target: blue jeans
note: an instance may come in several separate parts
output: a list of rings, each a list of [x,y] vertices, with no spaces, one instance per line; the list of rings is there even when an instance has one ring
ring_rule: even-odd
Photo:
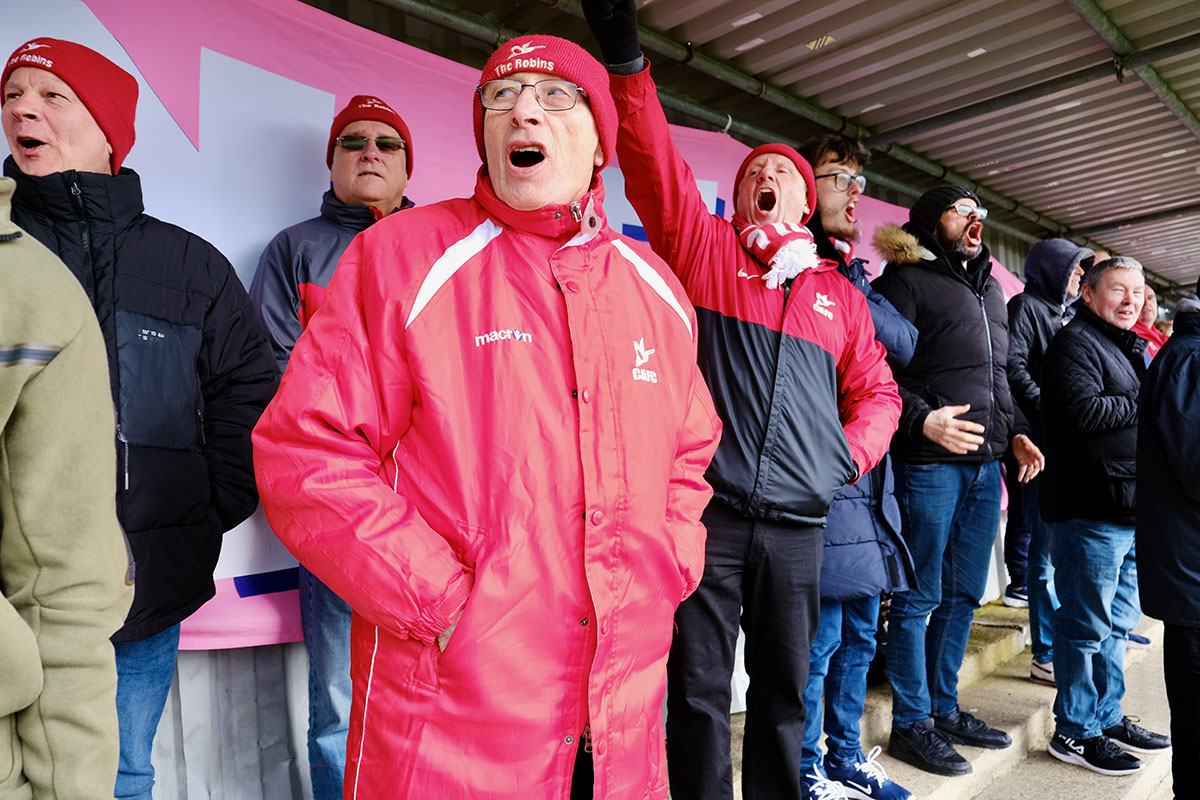
[[[1001,479],[999,462],[918,464],[895,461],[896,496],[901,509],[903,529],[915,564],[917,588],[893,596],[889,618],[887,666],[893,689],[893,723],[906,728],[931,716],[947,716],[957,711],[957,676],[964,656],[974,612],[979,606],[985,587],[1000,514]]]
[[[1092,738],[1123,719],[1121,704],[1125,691],[1123,668],[1128,635],[1140,618],[1133,527],[1082,519],[1074,519],[1052,524],[1055,577],[1061,605],[1054,618],[1055,638],[1053,656],[1057,690],[1054,708],[1058,733],[1077,739]]]
[[[116,699],[119,728],[120,755],[114,795],[120,800],[150,800],[154,777],[151,755],[154,738],[164,709],[176,666],[180,637],[179,624],[140,641],[114,643],[116,666],[118,679]]]
[[[309,708],[308,751],[314,800],[340,800],[343,796],[343,782],[352,691],[350,672],[350,643],[351,609],[345,602],[301,565],[299,572],[299,585],[301,621],[309,659]]]
[[[1029,613],[1033,659],[1041,663],[1047,663],[1053,660],[1053,616],[1059,606],[1055,588],[1052,558],[1052,530],[1041,517],[1038,500],[1040,480],[1036,478],[1024,486],[1023,496],[1025,520],[1031,534],[1028,558],[1027,588],[1029,600]]]
[[[826,733],[827,762],[847,767],[865,761],[860,744],[860,719],[863,713],[867,684],[867,673],[876,648],[876,632],[880,603],[879,596],[842,601],[822,598],[820,602],[820,620],[810,652],[809,676],[803,699],[804,708],[808,711],[802,750],[801,772],[806,775],[820,759],[819,745],[823,726]],[[822,692],[824,692],[824,714],[822,714]]]

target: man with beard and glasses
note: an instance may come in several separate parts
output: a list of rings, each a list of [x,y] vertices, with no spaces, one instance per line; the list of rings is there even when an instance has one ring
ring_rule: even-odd
[[[913,359],[896,374],[904,409],[892,446],[903,529],[916,566],[917,586],[893,597],[889,619],[888,670],[893,688],[893,724],[888,753],[929,772],[947,775],[967,774],[972,766],[953,748],[955,744],[1002,749],[1012,744],[1009,736],[969,714],[958,705],[957,681],[975,609],[980,605],[1000,516],[1001,484],[999,459],[1009,446],[1015,416],[1007,378],[1008,322],[1005,299],[991,272],[990,254],[981,237],[986,212],[973,192],[961,187],[941,185],[918,198],[903,229],[890,224],[877,231],[874,246],[888,261],[885,273],[872,284],[920,331]],[[1025,433],[1011,439],[1022,482],[1032,479],[1044,466],[1042,454]]]
[[[841,488],[828,511],[820,580],[820,620],[810,654],[809,678],[803,701],[807,712],[802,765],[807,799],[820,797],[821,780],[837,781],[849,796],[877,800],[907,800],[912,794],[889,779],[876,758],[880,747],[865,756],[860,745],[859,722],[864,707],[868,672],[875,650],[881,593],[908,590],[913,566],[903,539],[890,459],[886,458],[854,485]],[[806,142],[800,152],[814,167],[818,208],[807,225],[814,235],[818,254],[836,263],[838,270],[866,296],[877,339],[886,349],[889,366],[899,370],[911,360],[917,339],[917,329],[868,283],[865,259],[856,257],[855,247],[860,231],[854,210],[867,180],[860,173],[870,154],[859,142],[834,134],[824,134]],[[822,728],[826,734],[826,754],[822,765],[819,747]]]
[[[716,492],[703,517],[707,530],[704,577],[696,594],[680,606],[668,666],[667,746],[671,793],[675,800],[733,797],[730,726],[731,685],[739,623],[746,635],[746,666],[750,677],[743,754],[742,784],[745,798],[803,797],[802,755],[806,710],[801,698],[808,681],[809,651],[818,623],[823,527],[832,498],[845,485],[863,477],[882,459],[899,415],[900,402],[863,294],[836,272],[836,262],[817,257],[813,237],[806,228],[817,193],[810,164],[787,144],[764,144],[749,153],[734,180],[733,223],[708,212],[691,171],[674,144],[638,41],[635,0],[588,0],[583,7],[607,65],[620,122],[617,146],[628,198],[644,224],[650,245],[676,272],[696,307],[700,365],[724,426],[724,438],[706,475]]]

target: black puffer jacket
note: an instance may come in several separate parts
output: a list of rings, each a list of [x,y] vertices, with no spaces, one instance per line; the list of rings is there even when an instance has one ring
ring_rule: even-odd
[[[920,331],[914,354],[908,365],[895,373],[904,407],[899,427],[891,445],[893,458],[912,463],[983,463],[1003,456],[1013,429],[1013,407],[1006,374],[1008,346],[1008,319],[1004,296],[997,281],[991,277],[991,259],[986,244],[965,269],[959,264],[953,263],[933,237],[906,224],[902,230],[891,224],[878,230],[873,244],[889,264],[882,275],[871,285]],[[957,456],[924,436],[923,423],[930,412],[942,406],[969,404],[971,409],[959,417],[983,425],[985,442],[977,451]],[[931,258],[921,256],[922,246]]]
[[[1011,299],[1008,304],[1010,342],[1007,371],[1009,383],[1015,405],[1035,431],[1035,440],[1040,440],[1040,397],[1044,355],[1051,339],[1073,317],[1076,298],[1067,297],[1067,291],[1075,265],[1083,260],[1085,268],[1095,254],[1089,249],[1080,247],[1065,239],[1051,239],[1034,245],[1025,261],[1025,290]]]
[[[1144,360],[1145,342],[1134,333],[1109,324],[1081,303],[1074,319],[1053,338],[1046,354],[1042,388],[1042,404],[1046,465],[1039,494],[1042,517],[1050,523],[1076,518],[1132,525],[1134,521],[1138,394],[1146,369]]]
[[[114,641],[138,641],[182,621],[215,593],[212,577],[224,532],[251,515],[258,502],[251,461],[251,430],[275,391],[279,375],[266,336],[246,293],[228,261],[208,242],[182,229],[144,214],[139,177],[127,168],[115,176],[69,171],[38,178],[22,174],[9,156],[3,170],[17,181],[12,218],[62,259],[87,291],[105,338],[117,418],[118,512],[136,563],[134,606]]]
[[[1137,552],[1140,592],[1144,613],[1172,624],[1200,627],[1200,425],[1196,424],[1200,409],[1200,301],[1195,296],[1177,303],[1173,334],[1152,362],[1141,391],[1138,439],[1137,520]]]

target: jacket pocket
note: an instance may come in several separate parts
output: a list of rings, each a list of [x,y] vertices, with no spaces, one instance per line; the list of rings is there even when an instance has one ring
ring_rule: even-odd
[[[118,412],[122,434],[129,445],[182,450],[199,450],[203,406],[198,374],[198,361],[202,337],[198,326],[165,320],[130,310],[117,310],[117,365],[119,380]]]
[[[1109,494],[1109,498],[1114,511],[1133,516],[1135,507],[1136,459],[1105,459],[1100,462],[1104,475]]]
[[[31,705],[38,697],[42,689],[43,675],[37,642],[33,633],[24,620],[8,601],[0,596],[0,639],[4,644],[0,649],[0,675],[3,681],[3,688],[0,692],[0,718],[6,717]]]

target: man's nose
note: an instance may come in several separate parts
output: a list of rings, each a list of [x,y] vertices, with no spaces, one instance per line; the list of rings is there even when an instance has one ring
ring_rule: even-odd
[[[535,88],[531,85],[523,85],[520,90],[512,111],[515,116],[527,118],[534,115],[539,116],[542,109],[536,97]]]

